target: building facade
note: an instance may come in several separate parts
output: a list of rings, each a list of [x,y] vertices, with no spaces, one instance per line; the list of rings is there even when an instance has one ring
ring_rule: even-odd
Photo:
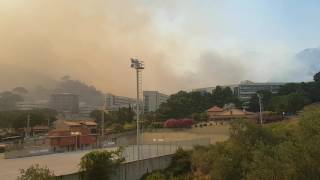
[[[65,114],[72,113],[70,114],[78,113],[79,111],[79,96],[74,94],[68,93],[58,93],[56,94],[52,94],[50,98],[50,103],[49,103],[51,108],[56,110],[60,113],[67,113]]]
[[[263,90],[267,90],[275,94],[279,92],[280,87],[284,85],[286,83],[273,82],[261,83],[257,83],[249,81],[243,81],[245,82],[241,82],[238,86],[234,87],[234,91],[237,96],[242,100],[244,101],[248,100],[255,94],[259,91]]]
[[[136,103],[136,99],[122,96],[118,96],[111,94],[107,94],[106,97],[106,109],[109,110],[116,110],[123,107],[129,108],[127,107],[135,107]]]
[[[17,110],[27,110],[42,109],[49,108],[48,101],[44,100],[42,101],[23,101],[19,102],[16,104]]]
[[[97,146],[97,124],[93,121],[83,121],[75,120],[71,121],[71,120],[67,121],[63,120],[58,120],[54,122],[54,126],[56,128],[48,133],[48,137],[50,142],[50,146],[54,152],[57,151],[71,151],[79,149],[88,149],[93,148]]]
[[[143,92],[144,100],[144,111],[147,112],[153,112],[157,110],[162,103],[166,102],[169,97],[170,96],[157,92],[159,91],[145,91]]]
[[[259,91],[263,90],[267,90],[275,94],[278,93],[279,90],[281,86],[282,86],[287,83],[275,82],[271,82],[259,83],[248,81],[243,81],[238,84],[228,85],[224,85],[219,87],[225,88],[228,87],[232,90],[234,94],[240,98],[240,100],[246,101],[248,100],[255,94]],[[211,93],[214,91],[215,87],[205,87],[207,88],[202,88],[194,89],[191,91],[202,92],[206,92]]]

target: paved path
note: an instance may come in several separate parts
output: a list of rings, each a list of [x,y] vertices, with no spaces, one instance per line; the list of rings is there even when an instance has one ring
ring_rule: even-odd
[[[47,166],[51,170],[57,175],[70,174],[78,171],[81,157],[92,150],[85,150],[83,151],[71,152],[54,154],[38,156],[29,157],[13,159],[4,159],[3,155],[0,155],[0,180],[15,180],[19,174],[21,169],[25,169],[29,167],[33,164],[38,164],[41,166]],[[115,150],[118,148],[106,148],[106,150]]]

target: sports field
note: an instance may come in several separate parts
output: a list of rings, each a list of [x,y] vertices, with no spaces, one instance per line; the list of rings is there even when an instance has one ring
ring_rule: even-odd
[[[223,125],[216,125],[201,127],[197,127],[189,129],[160,129],[156,131],[148,132],[143,132],[142,135],[142,139],[143,143],[147,144],[150,143],[154,143],[155,141],[164,142],[187,140],[203,138],[210,138],[210,142],[213,144],[216,142],[223,141],[227,140],[229,136],[229,126],[230,125],[227,124]]]

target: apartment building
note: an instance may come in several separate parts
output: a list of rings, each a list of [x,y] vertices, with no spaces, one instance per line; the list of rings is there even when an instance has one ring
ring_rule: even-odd
[[[162,103],[166,102],[169,97],[170,96],[161,93],[157,91],[145,91],[143,92],[144,100],[144,111],[147,112],[153,112],[157,110]]]
[[[111,94],[107,94],[106,97],[106,109],[111,110],[116,110],[123,107],[130,107],[134,108],[136,105],[136,99],[123,96],[118,96]]]
[[[282,86],[286,83],[274,82],[259,83],[248,81],[242,81],[238,86],[234,87],[234,91],[237,96],[242,100],[247,100],[249,99],[255,94],[259,91],[263,90],[267,90],[275,94],[276,92],[277,94],[281,86]]]
[[[50,103],[49,103],[51,108],[56,110],[60,113],[78,113],[79,111],[79,96],[71,93],[59,93],[55,94],[52,94],[50,98]]]

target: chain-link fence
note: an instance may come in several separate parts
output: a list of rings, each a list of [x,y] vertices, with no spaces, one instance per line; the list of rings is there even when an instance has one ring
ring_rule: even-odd
[[[180,148],[187,150],[191,150],[194,146],[199,145],[209,145],[210,143],[210,138],[197,138],[199,139],[184,140],[178,141],[158,142],[158,141],[153,143],[147,144],[143,144],[139,146],[135,145],[129,145],[122,148],[122,157],[128,162],[135,161],[139,159],[145,159],[162,156],[166,155],[173,154]],[[140,149],[139,152],[140,156],[138,159],[138,148]]]

